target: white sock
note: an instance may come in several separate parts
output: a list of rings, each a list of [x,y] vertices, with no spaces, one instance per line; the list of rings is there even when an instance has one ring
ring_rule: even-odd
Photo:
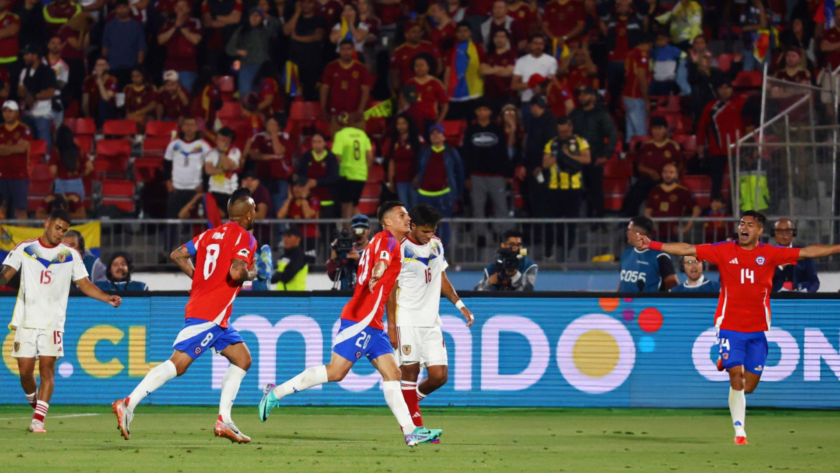
[[[246,376],[246,371],[232,364],[231,364],[224,376],[222,383],[221,398],[220,397],[219,413],[224,423],[231,423],[231,409],[238,392],[242,379]]]
[[[382,381],[383,391],[386,402],[402,429],[405,435],[412,433],[415,428],[407,405],[401,391],[400,381]]]
[[[736,438],[737,437],[746,437],[745,428],[745,418],[746,400],[744,390],[735,390],[730,387],[729,400],[730,411]]]
[[[37,393],[32,393],[30,394],[25,394],[27,401],[31,404],[36,404],[37,398]]]
[[[420,382],[418,381],[416,390],[418,399],[418,402],[422,401],[427,395],[421,392],[420,389]]]
[[[167,360],[150,371],[127,398],[128,402],[126,408],[132,412],[135,408],[145,397],[161,387],[168,381],[177,377],[177,370],[174,364],[171,360]]]
[[[290,380],[274,388],[273,393],[277,400],[281,399],[287,395],[302,391],[318,385],[324,384],[329,381],[325,364],[320,366],[308,368]]]

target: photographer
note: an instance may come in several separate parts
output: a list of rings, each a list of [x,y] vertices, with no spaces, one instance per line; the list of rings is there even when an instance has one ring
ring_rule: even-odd
[[[368,244],[370,232],[369,219],[366,215],[359,214],[352,218],[350,230],[342,229],[337,239],[332,242],[330,259],[327,263],[327,275],[333,281],[333,290],[354,290],[358,264],[361,253]]]
[[[504,241],[500,244],[500,248],[497,253],[497,259],[487,267],[483,278],[475,288],[476,291],[533,291],[539,266],[526,256],[522,244],[522,234],[517,231],[511,230],[504,233]]]

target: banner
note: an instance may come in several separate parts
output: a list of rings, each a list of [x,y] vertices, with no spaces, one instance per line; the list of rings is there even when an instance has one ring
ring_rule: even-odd
[[[728,396],[728,374],[716,371],[717,347],[712,322],[716,299],[641,298],[634,299],[545,297],[527,298],[466,297],[465,302],[476,315],[476,323],[469,329],[451,304],[442,302],[443,328],[449,359],[449,383],[424,401],[424,405],[449,406],[726,408]],[[119,310],[84,297],[70,298],[64,344],[66,356],[57,363],[54,404],[105,404],[129,394],[150,368],[170,357],[172,343],[182,325],[187,297],[152,295],[148,297],[125,297]],[[749,396],[749,405],[794,408],[840,408],[840,299],[773,300],[774,328],[769,332],[770,354],[759,388]],[[236,405],[257,405],[262,384],[285,381],[309,366],[328,363],[345,297],[266,297],[250,295],[236,299],[231,324],[243,334],[254,361],[242,384]],[[171,380],[144,403],[217,405],[227,360],[208,352],[200,357],[184,376]],[[285,398],[284,405],[383,405],[380,378],[367,360],[361,359],[345,379]],[[0,403],[23,404],[15,361],[11,356],[14,332],[3,332]],[[0,296],[0,310],[10,314],[15,298]]]
[[[7,254],[18,244],[24,241],[37,238],[43,235],[44,231],[44,227],[24,227],[5,225],[0,225],[0,261],[4,260]],[[101,225],[99,221],[93,221],[81,225],[71,226],[70,229],[78,231],[85,240],[85,249],[90,250],[93,255],[100,258]]]

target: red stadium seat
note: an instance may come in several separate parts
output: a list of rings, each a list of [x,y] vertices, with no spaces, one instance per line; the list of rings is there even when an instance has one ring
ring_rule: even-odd
[[[92,118],[77,118],[76,121],[74,133],[76,135],[82,135],[91,136],[95,135],[97,131],[95,123]]]
[[[632,162],[626,159],[622,160],[617,157],[609,158],[604,166],[604,178],[615,178],[630,179],[633,175],[633,169]]]
[[[608,178],[604,177],[604,184],[605,209],[613,211],[621,210],[624,197],[629,187],[627,179],[621,178]]]
[[[761,71],[741,71],[736,77],[732,85],[736,88],[753,88],[757,89],[761,87],[763,76]]]
[[[53,187],[53,180],[51,175],[49,180],[40,180],[30,179],[27,202],[28,210],[31,211],[36,211],[46,196],[52,193]]]
[[[135,193],[135,182],[128,180],[104,180],[102,184],[102,205],[114,205],[122,211],[132,213],[135,209],[135,203],[134,199]]]
[[[383,166],[374,164],[369,168],[368,172],[367,183],[374,183],[378,185],[385,180],[386,176],[385,171]]]
[[[65,118],[63,121],[63,125],[69,128],[71,132],[76,133],[76,130],[77,118]]]
[[[697,142],[696,135],[675,135],[673,138],[680,146],[683,151],[694,153],[697,149]]]
[[[217,113],[217,117],[221,120],[228,119],[238,119],[242,117],[242,113],[241,106],[238,102],[225,102],[222,107]]]
[[[129,141],[124,139],[105,139],[97,141],[96,153],[96,157],[94,161],[94,169],[97,175],[103,177],[125,177],[127,171],[129,158],[131,154],[131,145]]]
[[[106,120],[103,125],[103,134],[107,136],[128,137],[132,137],[138,133],[137,122],[133,120]]]
[[[135,159],[133,163],[135,180],[139,182],[147,182],[153,179],[157,171],[163,169],[163,162],[165,160],[161,157],[141,157]]]
[[[466,128],[466,122],[462,120],[446,120],[442,122],[447,143],[453,146],[460,146],[462,142],[464,133]]]
[[[131,154],[131,144],[128,140],[122,139],[102,139],[97,142],[96,153],[96,157],[129,157]]]
[[[630,153],[637,153],[639,150],[642,144],[646,142],[651,140],[651,136],[635,136],[630,139],[629,148]]]
[[[177,132],[177,122],[151,121],[146,124],[145,133],[146,137],[164,137],[171,138],[174,131]]]
[[[290,124],[295,134],[301,135],[305,128],[313,126],[318,118],[321,114],[320,102],[312,102],[292,101],[289,117]],[[307,135],[312,132],[306,132]]]
[[[74,135],[74,142],[79,148],[82,154],[90,156],[93,148],[93,137],[86,135]]]
[[[39,181],[51,181],[55,178],[50,171],[48,164],[35,164],[30,171],[30,180]]]
[[[32,160],[37,163],[43,161],[45,156],[47,153],[46,142],[43,140],[33,140],[30,144],[30,150],[29,155]]]
[[[682,177],[682,183],[691,193],[696,203],[702,208],[708,207],[710,203],[711,191],[711,179],[709,176],[699,175],[691,175]]]
[[[148,136],[143,140],[142,153],[142,157],[162,157],[167,147],[172,140],[170,136]]]

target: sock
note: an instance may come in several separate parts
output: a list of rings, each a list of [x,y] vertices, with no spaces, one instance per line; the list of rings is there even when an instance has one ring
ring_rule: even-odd
[[[231,409],[239,389],[242,379],[246,376],[246,371],[232,364],[231,364],[223,378],[219,410],[219,415],[223,422],[227,423],[231,423]]]
[[[745,418],[746,400],[744,390],[735,390],[730,387],[729,402],[731,416],[736,437],[741,436],[746,438],[745,427]]]
[[[33,410],[36,406],[37,400],[37,392],[29,394],[25,394],[26,398],[28,402],[33,408]]]
[[[405,435],[412,433],[416,426],[415,426],[408,408],[402,394],[399,381],[383,381],[382,385],[385,399],[388,406],[394,415]]]
[[[39,400],[38,400],[36,404],[35,410],[33,414],[33,420],[38,420],[36,421],[44,422],[49,407],[49,403]]]
[[[427,395],[421,392],[419,382],[417,385],[416,391],[418,402],[418,403],[427,397]]]
[[[174,364],[171,360],[167,360],[150,371],[130,395],[126,399],[126,407],[129,411],[133,411],[136,407],[145,397],[161,387],[168,381],[177,377],[177,370]]]
[[[303,391],[317,385],[324,384],[328,382],[327,370],[325,364],[320,366],[308,368],[290,380],[274,388],[273,393],[276,399],[281,399],[287,395]]]
[[[417,392],[417,383],[409,381],[401,381],[400,383],[403,396],[410,413],[415,426],[419,427],[423,426],[422,416],[419,408],[419,404]]]

